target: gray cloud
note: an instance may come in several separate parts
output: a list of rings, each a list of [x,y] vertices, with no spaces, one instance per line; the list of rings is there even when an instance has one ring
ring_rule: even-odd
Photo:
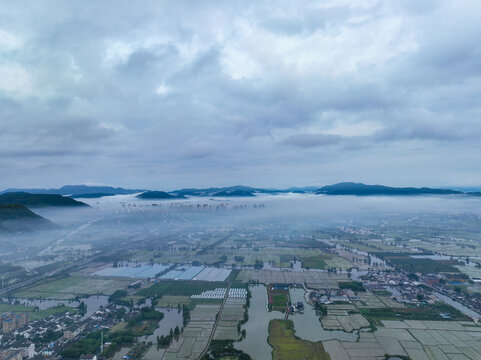
[[[321,134],[297,134],[288,137],[282,141],[286,144],[293,145],[295,146],[308,148],[312,147],[327,146],[337,144],[342,140],[341,136]]]
[[[110,3],[50,0],[41,4],[21,1],[1,3],[0,10],[0,172],[10,174],[0,179],[0,185],[52,186],[89,181],[117,185],[160,188],[247,183],[258,186],[280,186],[329,183],[345,179],[407,185],[475,184],[480,182],[479,156],[473,153],[480,135],[481,51],[481,5],[473,0],[464,0],[456,4],[446,1],[363,2],[337,1],[307,2],[203,2],[178,1],[135,4],[124,0]],[[52,169],[56,169],[55,184],[50,183]],[[422,161],[441,165],[428,169]]]

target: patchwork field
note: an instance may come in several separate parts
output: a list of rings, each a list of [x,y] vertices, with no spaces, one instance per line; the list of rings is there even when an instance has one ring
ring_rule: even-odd
[[[295,337],[294,325],[290,320],[271,320],[269,324],[269,333],[268,342],[273,348],[273,359],[276,360],[326,360],[330,358],[325,351],[321,342],[315,343],[305,341]]]
[[[337,289],[339,281],[344,281],[348,279],[346,274],[322,272],[313,270],[300,271],[284,270],[280,271],[272,270],[250,270],[242,270],[238,275],[237,280],[242,281],[252,281],[266,284],[269,283],[296,284],[305,284],[309,287],[314,288],[332,288]]]
[[[211,304],[207,305],[197,305],[191,313],[191,319],[178,339],[173,341],[171,345],[166,350],[161,360],[182,359],[197,359],[202,352],[207,346],[208,341],[214,325],[217,314],[219,312],[220,306]]]
[[[237,325],[240,321],[244,319],[244,309],[245,299],[241,298],[228,298],[225,304],[217,327],[214,336],[214,340],[237,340],[240,336]]]
[[[200,294],[204,291],[208,290],[212,290],[219,288],[226,287],[226,283],[220,282],[187,281],[171,280],[162,280],[158,282],[147,288],[145,288],[139,291],[138,294],[147,297],[158,296],[162,297],[166,295],[177,296],[189,296],[196,294]]]
[[[24,298],[49,299],[56,299],[63,300],[73,298],[77,296],[102,294],[103,295],[110,295],[117,290],[124,289],[133,281],[126,279],[113,279],[93,277],[70,276],[57,280],[43,282],[28,288],[24,288],[20,291],[13,294],[17,297]]]
[[[403,308],[406,306],[402,303],[400,303],[395,300],[388,297],[384,295],[377,295],[369,291],[364,292],[358,292],[357,294],[362,301],[355,303],[358,308],[381,308],[390,307],[399,308]]]
[[[349,342],[334,340],[322,342],[330,356],[331,360],[385,359],[385,355],[408,357],[413,360],[463,359],[481,359],[481,328],[470,322],[414,321],[382,321],[384,326],[373,333],[360,333],[359,342]]]
[[[329,330],[342,330],[347,332],[371,326],[370,325],[369,321],[360,314],[348,314],[348,312],[344,310],[338,310],[336,311],[328,310],[328,315],[322,317],[321,322],[324,329]]]

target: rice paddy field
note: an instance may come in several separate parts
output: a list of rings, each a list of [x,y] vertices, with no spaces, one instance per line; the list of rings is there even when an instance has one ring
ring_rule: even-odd
[[[33,286],[28,288],[24,288],[14,294],[14,297],[36,299],[55,299],[62,300],[71,299],[77,296],[91,295],[95,295],[99,294],[104,295],[110,295],[117,290],[124,289],[133,281],[126,279],[118,279],[91,277],[70,276],[57,280],[40,282]]]

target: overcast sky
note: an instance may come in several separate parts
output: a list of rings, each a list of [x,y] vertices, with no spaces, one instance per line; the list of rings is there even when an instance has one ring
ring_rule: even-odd
[[[440,186],[481,185],[481,4],[480,0],[434,1],[425,0],[395,1],[271,1],[20,1],[0,0],[0,188],[61,185],[82,183],[169,189],[191,186],[216,186],[240,184],[259,186],[321,185],[350,180],[391,185]]]

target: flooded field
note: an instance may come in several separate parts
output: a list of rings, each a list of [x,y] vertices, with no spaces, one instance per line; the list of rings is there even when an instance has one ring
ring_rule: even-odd
[[[86,304],[87,308],[86,315],[82,318],[87,318],[100,309],[100,307],[108,305],[108,296],[99,295],[97,296],[90,296],[85,298],[81,298],[79,301],[57,300],[48,299],[50,300],[23,299],[21,298],[16,299],[22,304],[28,306],[34,307],[38,307],[40,311],[43,310],[58,306],[58,305],[63,304],[70,307],[78,307],[82,301]],[[8,299],[4,299],[5,301]]]

